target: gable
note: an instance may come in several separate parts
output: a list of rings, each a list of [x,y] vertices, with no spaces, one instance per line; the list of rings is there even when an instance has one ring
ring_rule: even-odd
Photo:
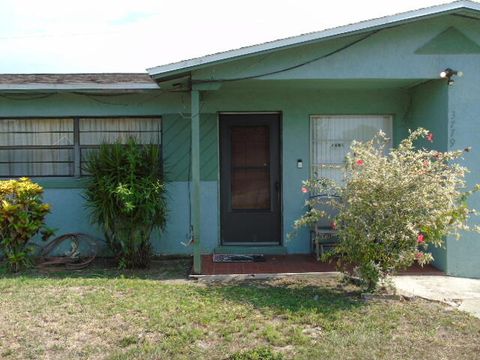
[[[166,81],[180,78],[189,77],[192,72],[226,63],[239,61],[250,57],[261,56],[268,56],[284,50],[306,46],[313,43],[324,42],[332,40],[340,40],[346,37],[369,34],[407,24],[416,24],[423,21],[448,16],[455,16],[461,18],[473,20],[477,23],[480,18],[480,4],[469,0],[459,0],[451,3],[434,6],[361,22],[353,24],[274,41],[196,58],[154,67],[147,69],[148,73],[157,81]]]
[[[414,52],[417,54],[427,55],[442,54],[476,54],[480,53],[480,46],[478,44],[463,33],[454,27],[450,27],[439,34]]]
[[[471,40],[468,49],[476,49],[476,42],[480,42],[480,29],[478,20],[449,15],[435,18],[383,29],[367,33],[301,45],[294,48],[279,50],[273,53],[259,55],[209,66],[191,72],[192,83],[222,83],[237,82],[241,80],[309,80],[322,79],[326,80],[355,79],[430,79],[439,77],[439,73],[447,67],[456,66],[441,53],[434,58],[417,53],[417,50],[448,29],[456,29],[445,34],[454,41],[460,37]],[[462,46],[455,51],[465,51],[466,46],[464,41]],[[450,51],[456,50],[450,46]]]

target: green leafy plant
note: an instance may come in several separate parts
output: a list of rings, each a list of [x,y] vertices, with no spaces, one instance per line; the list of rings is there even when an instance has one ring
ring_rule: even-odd
[[[415,147],[414,143],[421,138],[433,142],[433,135],[426,129],[420,128],[414,131],[395,148],[390,150],[386,149],[388,141],[384,133],[380,132],[369,142],[352,142],[350,153],[346,156],[345,183],[341,186],[324,179],[311,179],[304,182],[303,192],[334,192],[339,195],[341,200],[331,203],[339,210],[336,218],[331,220],[338,231],[339,245],[325,257],[338,258],[338,266],[344,270],[353,268],[369,290],[374,290],[380,281],[385,280],[387,276],[398,270],[409,266],[416,262],[423,265],[433,260],[432,254],[428,250],[430,246],[441,247],[445,236],[454,234],[459,239],[461,230],[471,230],[478,231],[478,227],[469,227],[468,223],[469,217],[476,212],[468,208],[467,199],[479,186],[470,191],[466,190],[465,174],[469,171],[457,162],[468,149],[448,152],[442,152]],[[310,226],[329,215],[324,212],[316,210],[314,197],[306,201],[307,212],[295,222],[294,227]]]
[[[98,151],[91,152],[87,158],[85,169],[90,175],[85,193],[85,197],[92,216],[92,220],[103,228],[107,242],[118,260],[119,266],[123,268],[148,267],[152,253],[150,238],[152,231],[157,228],[164,230],[167,214],[166,195],[166,188],[162,173],[161,153],[158,145],[140,145],[134,138],[130,138],[126,144],[118,142],[111,144],[102,144]]]
[[[32,264],[31,259],[32,249],[28,246],[28,242],[36,235],[40,233],[44,241],[53,234],[53,230],[45,227],[45,217],[50,211],[50,205],[43,202],[43,188],[26,177],[18,180],[10,180],[0,181],[0,250],[3,254],[6,260],[7,268],[11,271],[17,272],[28,267]]]
[[[253,349],[241,351],[234,354],[229,357],[229,360],[280,360],[285,359],[281,353],[273,352],[270,348],[266,347],[258,347]]]

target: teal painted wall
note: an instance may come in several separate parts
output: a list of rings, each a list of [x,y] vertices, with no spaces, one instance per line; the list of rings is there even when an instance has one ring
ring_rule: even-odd
[[[108,95],[50,94],[34,100],[29,100],[33,95],[7,95],[0,98],[0,117],[23,117],[100,116],[147,115],[162,116],[162,148],[165,161],[165,169],[168,180],[169,218],[167,227],[162,235],[157,232],[151,236],[156,254],[191,254],[191,248],[183,246],[182,242],[186,243],[189,227],[188,175],[190,131],[189,126],[189,106],[190,102],[188,94],[173,94],[156,91],[151,91],[140,94]],[[53,205],[53,210],[47,219],[48,226],[58,229],[57,234],[72,232],[84,232],[103,239],[102,231],[91,224],[82,194],[85,179],[63,178],[43,178],[35,180],[45,187],[45,200]],[[218,230],[217,217],[211,215],[217,213],[217,147],[216,114],[207,114],[201,119],[202,155],[202,201],[205,207],[202,216],[202,250],[209,253],[217,244],[217,236]],[[106,254],[104,246],[100,246],[100,253]]]
[[[305,196],[300,192],[302,181],[310,176],[310,160],[309,129],[310,115],[321,114],[394,114],[394,134],[396,139],[405,131],[402,127],[408,98],[406,91],[396,89],[373,90],[369,89],[361,90],[332,90],[320,89],[304,91],[294,88],[290,89],[287,87],[283,89],[275,88],[255,90],[252,85],[248,91],[232,86],[227,89],[206,93],[203,99],[206,112],[253,111],[259,112],[266,111],[278,111],[282,113],[282,151],[283,201],[283,243],[287,248],[289,253],[304,253],[309,251],[309,238],[308,231],[301,231],[295,239],[287,240],[287,236],[292,230],[292,223],[303,213]],[[296,169],[297,159],[302,159],[304,163],[304,169]]]
[[[286,242],[285,237],[292,229],[293,222],[303,211],[304,195],[300,192],[301,182],[309,176],[309,117],[313,114],[394,114],[395,137],[400,139],[401,127],[408,99],[406,91],[399,89],[372,90],[368,85],[366,89],[349,90],[349,83],[346,89],[312,89],[300,91],[294,87],[272,85],[255,89],[232,86],[216,92],[204,93],[202,100],[201,133],[202,223],[202,252],[211,252],[219,243],[218,182],[218,138],[217,113],[224,111],[278,111],[282,113],[282,126],[283,200],[284,216],[283,220],[284,244],[291,253],[307,252],[309,248],[307,231],[301,232],[298,238]],[[25,102],[2,99],[1,116],[133,115],[161,115],[163,120],[163,147],[166,175],[170,182],[168,190],[170,211],[168,225],[164,234],[154,234],[152,238],[156,254],[188,254],[192,250],[180,244],[187,241],[189,215],[188,187],[186,182],[188,178],[190,133],[188,107],[182,104],[189,103],[179,95],[165,94],[166,100],[160,95],[150,101],[150,93],[136,96],[108,97],[109,104],[98,103],[88,98],[77,95],[56,95],[45,99]],[[48,218],[48,224],[59,229],[57,233],[74,232],[86,232],[102,237],[101,232],[91,225],[81,195],[84,181],[75,179],[38,179],[46,188],[46,200],[53,205],[53,212]],[[300,157],[306,162],[303,170],[296,169],[296,161]]]
[[[406,91],[408,99],[405,119],[410,118],[410,124],[401,125],[402,117],[397,115],[396,138],[411,125],[428,127],[437,134],[436,146],[443,149],[455,149],[473,145],[474,151],[466,156],[465,164],[472,170],[467,179],[470,186],[480,182],[480,164],[475,146],[480,125],[480,58],[477,46],[480,42],[480,28],[477,20],[453,16],[444,16],[386,29],[339,53],[292,70],[260,77],[255,84],[243,82],[244,87],[251,86],[266,89],[277,79],[276,89],[291,87],[291,94],[297,93],[302,86],[310,91],[309,100],[315,100],[313,95],[325,90],[327,100],[332,92],[326,89],[355,89],[360,85],[372,88],[390,85]],[[303,46],[300,52],[297,47],[270,54],[266,54],[203,69],[192,74],[194,79],[220,79],[256,75],[281,69],[317,58],[358,39],[359,36]],[[434,251],[438,265],[452,275],[480,277],[480,239],[477,233],[464,233],[460,242],[448,237],[446,241],[447,252],[440,250]],[[284,112],[285,130],[291,135],[284,138],[284,175],[289,175],[284,180],[286,189],[295,189],[306,173],[300,173],[294,169],[292,160],[303,155],[307,146],[294,140],[304,137],[306,133],[294,96],[279,96],[286,108]],[[295,194],[287,192],[284,196],[285,205],[284,230],[299,213],[300,202]],[[448,67],[463,71],[466,76],[455,79],[455,84],[447,90],[445,82],[436,81],[416,87],[428,80],[438,80],[440,72]],[[471,200],[471,206],[478,209],[480,205],[480,195],[475,195]],[[438,37],[451,27],[448,41],[438,42]],[[300,241],[290,246],[290,250],[297,251],[303,249]],[[334,102],[320,107],[319,113],[335,106]],[[417,50],[429,45],[429,52],[416,54]],[[253,94],[245,99],[256,105]],[[312,103],[308,101],[300,106],[312,107]],[[349,104],[345,102],[343,112],[348,112]],[[354,109],[361,111],[362,107],[357,104]],[[276,109],[268,105],[260,108]],[[374,106],[382,107],[381,102],[377,102]],[[400,97],[398,105],[405,104]],[[477,218],[471,224],[480,224]],[[397,81],[403,80],[407,82],[403,85]],[[466,44],[471,40],[473,45]],[[232,85],[222,85],[227,88]]]
[[[261,77],[261,80],[306,80],[313,79],[336,80],[345,79],[349,80],[384,79],[438,79],[440,71],[451,64],[452,55],[443,53],[429,55],[415,54],[416,50],[422,47],[450,27],[454,27],[478,43],[478,21],[451,15],[416,22],[406,25],[393,26],[379,31],[366,39],[332,55],[325,58],[321,57],[356,41],[364,35],[357,35],[339,39],[335,39],[313,44],[301,44],[301,48],[295,47],[266,54],[257,55],[241,60],[227,62],[223,64],[211,66],[194,72],[193,79],[201,79],[206,80],[244,77],[272,72],[310,61],[309,64],[287,71]],[[475,58],[478,54],[458,54],[459,58]]]
[[[151,239],[156,254],[190,254],[192,250],[181,243],[188,243],[189,215],[188,182],[172,182],[167,185],[167,193],[169,208],[167,227],[163,233],[155,232]],[[82,194],[82,189],[46,189],[44,199],[53,206],[52,212],[47,218],[47,225],[57,229],[57,234],[80,232],[90,234],[99,239],[103,239],[103,233],[98,227],[91,224]],[[211,252],[216,245],[218,224],[216,216],[210,216],[216,213],[217,203],[217,182],[205,181],[200,184],[202,189],[201,198],[203,206],[201,236],[203,240],[202,245],[203,252]],[[104,255],[108,254],[104,242],[99,241],[99,253]]]
[[[163,147],[166,174],[168,181],[187,181],[189,178],[190,156],[190,138],[191,134],[189,114],[167,114],[162,116],[163,122],[163,138],[164,142]],[[207,181],[217,180],[218,176],[218,141],[217,118],[216,114],[202,114],[200,127],[201,149],[201,179]]]
[[[480,182],[480,163],[475,149],[476,137],[480,129],[480,62],[478,53],[451,53],[447,45],[436,53],[416,54],[417,50],[432,42],[437,36],[452,26],[470,39],[480,43],[480,29],[477,21],[453,16],[445,16],[437,18],[385,29],[345,50],[293,70],[263,77],[257,80],[223,83],[219,90],[201,92],[202,252],[210,252],[219,243],[218,182],[218,111],[280,111],[282,116],[283,241],[290,253],[308,252],[309,248],[307,230],[294,239],[286,242],[285,237],[292,229],[293,222],[303,212],[304,196],[300,190],[302,180],[309,178],[309,116],[316,114],[392,114],[394,118],[394,142],[398,143],[408,129],[421,125],[429,128],[436,133],[436,145],[450,149],[473,145],[475,151],[467,156],[466,162],[472,171],[468,179],[470,183]],[[100,96],[73,94],[53,95],[45,98],[28,100],[28,95],[23,95],[23,101],[13,100],[22,96],[0,97],[0,116],[145,115],[163,115],[163,149],[169,185],[170,218],[167,230],[161,237],[154,235],[154,246],[158,254],[190,253],[191,249],[183,246],[188,230],[188,174],[190,133],[189,122],[190,100],[188,92],[165,93],[151,91],[146,93],[114,96]],[[305,45],[301,48],[293,48],[208,67],[192,73],[193,83],[197,79],[218,79],[244,76],[277,70],[319,57],[354,41],[361,36],[357,36]],[[95,231],[90,225],[80,197],[82,183],[77,180],[45,180],[41,182],[47,187],[46,198],[54,205],[54,212],[49,218],[49,224],[61,226],[61,231]],[[477,235],[466,234],[460,242],[447,238],[447,252],[436,252],[438,264],[446,269],[449,274],[480,277],[480,242]],[[447,67],[462,70],[465,76],[456,80],[455,85],[447,90],[445,83],[439,80],[439,73]],[[296,169],[296,159],[304,159],[304,169]],[[480,200],[476,197],[472,199],[472,206],[480,207]]]
[[[441,151],[448,151],[448,87],[444,80],[433,80],[413,88],[409,91],[410,103],[407,113],[407,125],[411,130],[421,127],[428,129],[434,134],[434,141],[432,144],[424,141],[419,142],[418,146],[435,149]],[[434,265],[445,272],[448,268],[446,250],[447,243],[446,240],[444,246],[440,248],[433,247],[429,249],[434,257]]]
[[[159,115],[163,114],[188,112],[189,106],[189,93],[176,94],[154,91],[147,91],[142,93],[112,94],[96,94],[64,93],[24,94],[1,94],[0,99],[0,117],[17,116],[102,116],[115,115],[119,116],[126,115]]]
[[[454,85],[449,88],[448,115],[449,119],[448,134],[448,146],[450,150],[461,149],[472,145],[472,152],[465,155],[464,164],[472,171],[466,176],[469,186],[480,182],[480,148],[478,138],[480,131],[480,56],[476,55],[465,57],[452,57],[451,62],[453,68],[464,71],[464,77],[456,79]],[[452,237],[447,239],[447,270],[450,275],[480,278],[480,234],[466,231],[458,241]],[[480,194],[476,193],[470,200],[470,206],[476,209],[480,209]],[[480,43],[480,30],[477,26],[475,39]],[[480,225],[479,221],[477,216],[473,223]]]

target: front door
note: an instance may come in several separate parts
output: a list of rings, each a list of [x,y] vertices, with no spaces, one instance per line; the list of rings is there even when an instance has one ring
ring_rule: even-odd
[[[280,146],[279,142],[280,114],[220,114],[220,163],[221,239],[223,245],[247,244],[254,245],[279,244],[281,237],[280,225],[281,203],[280,160]]]

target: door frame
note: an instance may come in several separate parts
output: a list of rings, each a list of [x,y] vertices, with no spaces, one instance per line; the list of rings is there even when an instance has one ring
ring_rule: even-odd
[[[283,246],[284,242],[284,217],[283,174],[283,115],[282,111],[219,111],[217,114],[217,132],[218,140],[217,144],[218,154],[218,184],[217,189],[218,201],[217,205],[218,215],[218,241],[220,246],[239,246],[247,247],[270,246]],[[273,114],[278,115],[278,141],[279,147],[278,151],[280,194],[279,209],[279,230],[280,238],[278,242],[259,242],[255,243],[247,242],[228,242],[224,243],[222,240],[222,221],[221,208],[222,204],[221,187],[222,142],[221,133],[221,127],[220,120],[222,115],[264,115]]]

